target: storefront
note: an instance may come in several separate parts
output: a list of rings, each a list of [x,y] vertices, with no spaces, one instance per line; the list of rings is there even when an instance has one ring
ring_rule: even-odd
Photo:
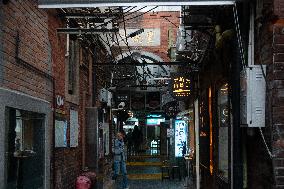
[[[50,188],[50,153],[51,129],[52,131],[51,122],[51,107],[49,102],[17,92],[1,88],[0,89],[0,104],[2,105],[0,108],[0,149],[1,153],[0,162],[0,188],[22,188],[26,189],[39,188]]]

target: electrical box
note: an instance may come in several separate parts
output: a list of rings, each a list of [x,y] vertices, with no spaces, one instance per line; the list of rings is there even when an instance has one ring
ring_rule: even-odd
[[[240,95],[240,118],[241,126],[246,127],[265,127],[265,111],[266,89],[266,84],[265,79],[263,73],[266,74],[266,67],[264,64],[262,67],[259,65],[252,65],[247,67],[241,72],[240,79],[241,94]]]

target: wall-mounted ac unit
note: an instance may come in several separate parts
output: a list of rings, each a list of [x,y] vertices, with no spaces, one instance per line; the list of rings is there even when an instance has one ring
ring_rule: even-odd
[[[265,127],[265,106],[266,88],[266,84],[265,79],[263,73],[266,74],[266,66],[263,65],[263,72],[260,65],[253,65],[244,69],[241,73],[240,78],[241,82],[240,107],[240,116],[241,126],[248,127]]]

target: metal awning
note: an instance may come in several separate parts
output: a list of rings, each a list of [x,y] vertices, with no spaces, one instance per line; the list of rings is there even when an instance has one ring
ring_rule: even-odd
[[[112,6],[138,6],[136,5],[143,6],[171,6],[190,5],[200,5],[198,6],[207,5],[230,5],[234,4],[237,0],[155,0],[157,1],[151,0],[39,0],[39,8],[70,8],[79,7],[100,7],[105,6],[103,7]]]

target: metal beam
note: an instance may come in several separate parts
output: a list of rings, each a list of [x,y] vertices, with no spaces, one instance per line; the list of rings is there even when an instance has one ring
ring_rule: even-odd
[[[90,29],[84,28],[58,28],[57,31],[57,33],[70,34],[77,34],[75,35],[82,34],[93,34],[110,33],[115,33],[119,32],[119,29],[118,28],[112,29],[96,29],[88,28]]]
[[[122,15],[122,13],[68,13],[64,14],[60,14],[61,17],[70,18],[105,18],[118,17]]]
[[[70,8],[97,7],[118,6],[138,6],[136,5],[143,6],[179,6],[184,5],[201,6],[206,5],[204,6],[213,5],[232,5],[238,0],[181,0],[177,2],[176,0],[160,0],[156,1],[150,0],[39,0],[39,8]]]
[[[179,62],[175,61],[177,62],[162,62],[146,63],[116,63],[118,64],[114,63],[97,63],[93,65],[98,66],[122,66],[127,65],[138,66],[155,65],[163,65],[167,66],[176,65],[188,65],[192,64],[196,65],[196,63],[194,62]]]

